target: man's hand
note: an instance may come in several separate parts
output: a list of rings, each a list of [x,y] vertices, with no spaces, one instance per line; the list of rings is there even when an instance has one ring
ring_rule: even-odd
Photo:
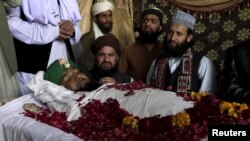
[[[75,31],[74,32],[74,27],[71,21],[67,20],[65,21],[61,21],[59,24],[59,39],[66,40],[73,36]]]
[[[112,83],[116,83],[115,79],[110,77],[102,77],[104,78],[100,79],[99,83],[103,85],[103,84]]]

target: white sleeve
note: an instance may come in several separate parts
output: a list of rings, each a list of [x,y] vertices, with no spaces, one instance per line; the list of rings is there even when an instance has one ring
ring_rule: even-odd
[[[14,8],[12,8],[8,7],[7,10],[8,15],[7,13],[8,24],[13,37],[14,37],[23,42],[27,44],[34,44],[41,45],[49,43],[55,40],[59,37],[59,28],[58,26],[54,26],[50,24],[44,25],[45,24],[34,23],[22,20],[20,17],[21,13],[20,7]]]
[[[81,30],[79,24],[80,23],[78,23],[74,25],[75,35],[74,37],[70,38],[70,43],[73,45],[79,43],[80,39],[82,34],[81,35]]]
[[[207,91],[209,93],[213,93],[213,95],[216,91],[217,87],[216,72],[213,64],[208,58],[204,56],[202,59],[201,59],[199,68],[198,73],[199,77],[201,81],[201,83],[200,92],[204,92]]]
[[[151,64],[151,65],[147,74],[147,77],[146,84],[151,85],[152,85],[152,82],[151,81],[154,74],[156,67],[155,69],[156,58]]]

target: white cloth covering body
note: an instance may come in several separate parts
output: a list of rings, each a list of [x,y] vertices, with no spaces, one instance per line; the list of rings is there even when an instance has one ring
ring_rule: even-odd
[[[50,23],[50,21],[43,23],[39,21],[42,18],[34,18],[38,20],[29,21],[31,22],[25,21],[23,21],[20,17],[21,12],[19,7],[15,8],[8,8],[7,11],[7,15],[9,27],[13,37],[14,37],[23,42],[27,44],[35,44],[40,45],[47,44],[53,41],[52,45],[49,60],[47,66],[48,66],[55,60],[63,57],[67,59],[68,55],[65,42],[61,40],[58,39],[59,35],[59,25],[54,25],[54,23]],[[51,12],[50,19],[53,19],[54,22],[58,23],[63,20],[72,20],[72,22],[76,24],[74,24],[75,36],[69,39],[72,45],[76,43],[80,40],[81,32],[78,23],[79,19],[80,21],[79,17],[72,18],[70,12],[66,11],[62,12],[63,9],[59,7],[57,0],[49,0],[50,9],[49,9]],[[18,77],[20,84],[21,91],[23,95],[31,92],[26,85],[27,81],[28,83],[34,75],[30,73],[18,72]],[[51,18],[52,14],[55,17]],[[77,4],[76,2],[73,3]]]
[[[16,99],[11,101],[4,105],[0,107],[0,141],[82,141],[81,139],[76,136],[72,134],[66,133],[59,129],[37,121],[36,120],[29,117],[27,117],[20,113],[24,112],[23,108],[23,104],[26,103],[35,103],[36,105],[43,106],[40,102],[36,100],[32,94],[27,94],[29,95],[22,96]]]
[[[102,86],[96,90],[89,92],[75,93],[61,86],[56,85],[48,81],[43,80],[43,76],[44,72],[40,71],[37,74],[28,85],[34,92],[34,95],[37,100],[48,105],[49,108],[54,111],[66,112],[68,116],[68,121],[74,120],[81,116],[80,108],[78,107],[79,103],[75,100],[85,93],[86,97],[79,102],[84,106],[92,99],[96,99],[102,101],[100,102],[105,102],[109,98],[114,98],[120,103],[120,107],[126,110],[130,113],[141,118],[154,116],[157,115],[165,116],[170,115],[175,115],[176,113],[183,112],[185,109],[193,107],[193,102],[184,101],[182,97],[178,97],[175,93],[167,91],[163,91],[161,90],[148,88],[140,90],[134,90],[135,94],[130,96],[124,96],[129,91],[122,91],[112,88],[106,89],[106,85]]]

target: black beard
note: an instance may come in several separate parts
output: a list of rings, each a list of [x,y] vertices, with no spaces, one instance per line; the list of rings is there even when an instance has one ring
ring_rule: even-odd
[[[168,44],[166,40],[164,40],[164,46],[163,50],[164,52],[167,56],[176,57],[182,57],[182,56],[185,52],[190,46],[191,45],[187,42],[185,42],[181,44],[176,46],[177,47],[172,47]]]
[[[98,66],[95,66],[94,71],[96,75],[96,78],[99,79],[103,78],[104,77],[111,77],[116,73],[117,69],[116,67],[113,67],[109,69],[104,69]]]
[[[109,27],[105,27],[104,25],[97,23],[97,24],[99,28],[102,32],[104,34],[110,33],[112,29],[112,22],[111,24],[110,22],[111,26]]]
[[[140,33],[140,37],[143,42],[146,43],[155,43],[157,41],[158,37],[161,33],[162,32],[156,31],[158,32],[148,33],[141,31]]]

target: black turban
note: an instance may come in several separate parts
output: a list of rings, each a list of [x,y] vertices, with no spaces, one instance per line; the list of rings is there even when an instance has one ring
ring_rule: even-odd
[[[93,54],[97,54],[98,51],[105,46],[109,46],[115,49],[118,54],[120,54],[121,50],[120,52],[120,44],[118,39],[112,34],[105,34],[105,35],[98,37],[92,44],[91,49],[93,53]]]

